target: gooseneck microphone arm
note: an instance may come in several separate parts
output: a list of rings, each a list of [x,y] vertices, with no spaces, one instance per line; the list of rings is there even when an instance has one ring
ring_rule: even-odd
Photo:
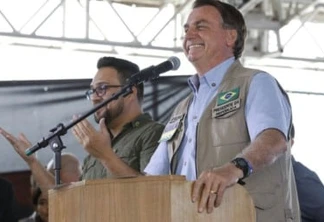
[[[156,66],[151,66],[139,72],[134,74],[127,80],[127,84],[122,87],[118,92],[114,94],[109,98],[105,100],[99,104],[95,106],[88,111],[84,113],[76,119],[69,123],[65,125],[63,123],[59,123],[57,126],[50,130],[50,134],[46,137],[44,137],[32,147],[28,148],[25,152],[26,155],[29,156],[36,152],[36,151],[49,145],[53,151],[55,160],[54,159],[55,185],[60,185],[61,154],[61,152],[65,147],[61,139],[61,136],[65,135],[69,129],[92,114],[112,101],[117,100],[120,96],[124,97],[132,93],[132,87],[137,85],[145,81],[157,78],[161,73],[166,72],[172,70],[177,70],[180,65],[180,60],[176,57],[170,57],[168,60]]]

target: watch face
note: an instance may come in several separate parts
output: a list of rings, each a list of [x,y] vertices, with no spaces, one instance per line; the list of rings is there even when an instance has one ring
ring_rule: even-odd
[[[243,158],[236,158],[232,161],[235,165],[235,166],[242,170],[244,175],[243,178],[247,177],[252,173],[252,169],[247,161]]]
[[[242,159],[238,159],[237,161],[240,166],[246,166],[246,162]]]

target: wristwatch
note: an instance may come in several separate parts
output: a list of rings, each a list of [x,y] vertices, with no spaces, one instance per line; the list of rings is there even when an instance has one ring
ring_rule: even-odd
[[[243,158],[239,157],[237,158],[236,158],[231,161],[235,166],[243,171],[243,177],[239,179],[242,180],[252,174],[253,170],[252,166],[251,165],[248,160],[247,160]]]

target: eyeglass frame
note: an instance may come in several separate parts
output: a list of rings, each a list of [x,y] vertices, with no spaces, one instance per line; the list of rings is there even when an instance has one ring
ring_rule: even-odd
[[[105,84],[101,84],[99,85],[95,88],[90,89],[85,92],[86,98],[89,100],[91,100],[91,96],[95,93],[96,93],[97,97],[102,97],[106,94],[108,89],[111,88],[123,87],[125,85],[113,85]],[[103,91],[100,94],[98,91],[98,89]]]

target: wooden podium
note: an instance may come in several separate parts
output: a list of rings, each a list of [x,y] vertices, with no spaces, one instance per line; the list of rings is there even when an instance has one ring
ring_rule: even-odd
[[[117,179],[113,179],[91,180],[78,182],[67,186],[63,186],[49,191],[49,222],[193,222],[200,221],[207,222],[211,221],[228,222],[255,222],[255,210],[252,199],[244,188],[240,185],[236,185],[228,189],[225,193],[221,206],[217,208],[210,214],[197,212],[197,203],[191,203],[191,196],[192,182],[187,182],[183,176],[142,176],[144,177]]]

